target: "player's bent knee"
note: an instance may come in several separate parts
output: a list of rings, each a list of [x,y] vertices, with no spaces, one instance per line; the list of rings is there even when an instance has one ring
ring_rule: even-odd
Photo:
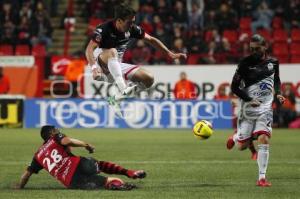
[[[153,85],[154,81],[154,76],[151,74],[147,74],[147,75],[144,80],[144,82],[143,82],[146,87],[149,88]]]
[[[269,144],[269,137],[265,134],[263,134],[258,137],[258,142],[262,144]]]
[[[106,75],[102,74],[98,73],[100,74],[94,75],[93,76],[93,80],[98,81],[108,82],[108,79]]]
[[[93,75],[93,80],[94,80],[98,81],[99,75]]]
[[[117,48],[111,48],[106,50],[107,52],[108,59],[109,58],[114,57],[118,57],[118,53],[116,49]]]
[[[246,143],[239,143],[237,146],[238,150],[243,151],[241,150],[245,150],[248,146],[248,144]]]

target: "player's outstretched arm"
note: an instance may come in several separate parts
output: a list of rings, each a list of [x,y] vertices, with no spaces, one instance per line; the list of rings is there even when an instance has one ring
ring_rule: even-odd
[[[281,105],[282,104],[284,103],[286,99],[285,98],[281,93],[281,82],[279,74],[279,62],[277,61],[275,65],[274,83],[274,88],[276,97],[279,101]]]
[[[32,174],[32,172],[27,170],[26,170],[21,177],[21,179],[19,183],[17,184],[16,184],[15,188],[18,189],[23,189],[27,183],[30,178]]]
[[[85,54],[86,56],[86,60],[87,59],[90,66],[92,66],[96,63],[95,62],[93,54],[94,49],[97,47],[97,43],[92,40],[91,39],[86,48]]]
[[[95,48],[96,48],[98,44],[92,40],[91,39],[87,47],[85,52],[86,58],[88,61],[88,65],[91,67],[92,71],[93,78],[94,80],[103,81],[104,79],[101,68],[97,67],[94,57],[93,52]]]
[[[160,40],[156,38],[149,35],[150,34],[145,33],[145,35],[144,40],[151,45],[157,49],[163,52],[169,56],[170,58],[175,59],[183,58],[186,59],[187,57],[188,56],[184,53],[174,53],[169,50]]]
[[[84,147],[87,151],[88,149],[89,153],[93,153],[94,151],[94,147],[91,145],[80,140],[72,138],[66,137],[64,137],[61,141],[60,143],[65,146],[80,147]]]

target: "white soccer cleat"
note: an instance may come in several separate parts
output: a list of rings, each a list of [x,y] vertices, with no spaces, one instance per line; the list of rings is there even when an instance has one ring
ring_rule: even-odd
[[[134,86],[129,86],[123,91],[122,95],[118,96],[116,96],[117,101],[118,100],[122,100],[127,98],[132,97],[134,96],[137,90],[137,85],[132,85]]]
[[[110,106],[110,108],[111,106],[117,116],[121,118],[123,118],[123,115],[121,109],[121,104],[120,106],[121,100],[116,100],[116,96],[110,96],[112,97],[108,97],[107,101]]]
[[[127,87],[123,92],[123,94],[118,94],[110,97],[109,96],[107,100],[110,106],[111,106],[118,117],[123,118],[123,114],[121,108],[121,101],[130,97],[129,95],[134,95],[136,91],[137,87],[137,85],[132,85],[134,86]]]

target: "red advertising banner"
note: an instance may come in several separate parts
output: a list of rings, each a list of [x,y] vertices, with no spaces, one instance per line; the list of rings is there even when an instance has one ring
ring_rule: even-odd
[[[51,71],[52,75],[60,75],[64,76],[67,70],[67,68],[69,64],[71,61],[71,57],[61,56],[52,56],[51,61]]]

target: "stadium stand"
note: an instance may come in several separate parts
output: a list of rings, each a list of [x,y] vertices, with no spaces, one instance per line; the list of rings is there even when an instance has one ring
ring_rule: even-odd
[[[251,27],[256,18],[257,11],[259,7],[264,7],[271,10],[273,16],[269,25],[270,29],[266,29],[260,26],[255,32],[264,36],[269,42],[272,47],[273,52],[283,63],[296,62],[295,54],[290,55],[287,46],[295,42],[300,42],[300,34],[299,23],[292,23],[287,19],[295,18],[294,13],[300,10],[299,2],[292,0],[287,1],[286,8],[289,10],[293,4],[293,13],[283,13],[279,8],[280,4],[276,1],[251,2],[249,6],[245,0],[245,6],[241,6],[239,1],[222,1],[200,0],[196,1],[164,0],[157,1],[147,0],[149,1],[139,0],[137,4],[136,1],[126,1],[138,7],[137,23],[157,37],[157,31],[162,27],[164,32],[170,35],[171,41],[166,43],[172,46],[177,38],[177,29],[180,28],[180,33],[183,44],[184,45],[182,49],[186,49],[189,54],[189,58],[186,63],[179,62],[182,64],[210,64],[199,57],[203,57],[208,51],[211,41],[214,40],[215,44],[215,56],[221,58],[216,59],[216,63],[223,64],[232,63],[232,60],[239,60],[242,53],[236,53],[234,59],[226,57],[222,49],[222,38],[226,38],[230,44],[230,50],[234,49],[236,50],[242,48],[244,42],[252,34]],[[98,24],[112,18],[112,11],[105,2],[99,2],[95,0],[91,0],[85,4],[90,9],[84,14],[89,22],[87,33],[91,33],[92,29]],[[199,11],[202,15],[203,22],[203,26],[199,25],[191,28],[188,24],[188,20],[186,17],[186,11],[180,16],[167,10],[189,9],[191,2],[197,2]],[[202,47],[196,53],[189,44],[192,34],[193,29],[199,30],[199,36],[204,43],[198,45]],[[153,54],[149,64],[155,64],[157,59],[155,59],[155,50],[151,49]],[[278,43],[286,43],[278,47],[284,47],[286,50],[277,50]],[[225,17],[231,23],[225,23],[223,19]],[[159,21],[160,26],[157,28],[157,21]],[[113,1],[116,5],[119,1]],[[239,25],[237,29],[235,24]],[[262,4],[266,2],[266,6]],[[166,64],[169,61],[165,60]],[[180,19],[186,19],[186,21]]]
[[[15,51],[15,55],[30,55],[31,53],[30,54],[30,49],[28,45],[17,45]]]
[[[10,45],[1,44],[0,47],[0,55],[4,56],[5,55],[13,55],[14,54],[13,47],[14,46]]]
[[[171,49],[179,51],[186,51],[191,54],[189,60],[173,63],[160,57],[157,60],[157,53],[151,48],[151,57],[146,63],[153,64],[159,63],[180,64],[210,64],[204,59],[193,59],[193,57],[202,57],[209,52],[210,46],[214,44],[214,57],[223,57],[212,63],[226,64],[240,59],[245,53],[234,53],[234,59],[227,58],[222,46],[223,38],[227,39],[230,45],[228,51],[242,49],[244,43],[253,32],[251,28],[256,19],[260,6],[271,10],[273,15],[269,30],[259,26],[256,32],[264,36],[269,42],[271,46],[278,46],[277,43],[286,43],[292,53],[280,58],[283,62],[296,61],[295,47],[294,43],[300,42],[300,24],[294,19],[300,19],[297,14],[300,10],[299,2],[294,0],[287,0],[285,8],[287,12],[283,12],[279,9],[280,5],[277,1],[247,2],[241,7],[241,2],[229,0],[225,1],[200,0],[196,1],[168,0],[156,1],[152,0],[127,0],[133,7],[139,11],[136,18],[137,22],[147,31],[163,40]],[[122,1],[73,0],[71,7],[66,1],[56,5],[54,0],[10,1],[0,0],[1,11],[0,18],[1,24],[0,55],[27,55],[32,54],[42,56],[49,54],[77,54],[84,55],[84,48],[88,39],[83,40],[84,35],[90,35],[95,27],[105,21],[113,18],[113,9],[111,5],[116,5]],[[41,37],[38,23],[44,26],[43,34]],[[270,49],[275,50],[274,55],[284,55],[273,47]],[[70,23],[70,17],[74,18],[74,28]],[[180,50],[174,45],[182,43]],[[66,31],[71,32],[66,40]],[[168,12],[171,10],[177,10],[177,12]],[[196,37],[193,32],[198,31]],[[137,44],[133,44],[133,51]],[[192,7],[195,1],[197,6]],[[195,18],[200,21],[196,24]],[[193,46],[190,41],[196,42]],[[194,48],[198,45],[199,49]]]

